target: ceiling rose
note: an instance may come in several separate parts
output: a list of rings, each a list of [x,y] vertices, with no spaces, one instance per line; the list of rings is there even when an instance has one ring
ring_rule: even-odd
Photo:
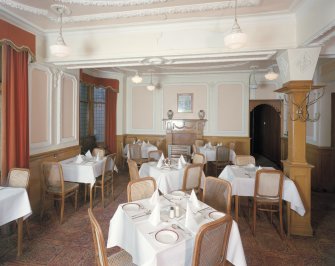
[[[146,58],[140,61],[140,63],[144,64],[145,65],[158,65],[171,64],[173,61],[172,60],[161,57],[148,57],[150,58]]]

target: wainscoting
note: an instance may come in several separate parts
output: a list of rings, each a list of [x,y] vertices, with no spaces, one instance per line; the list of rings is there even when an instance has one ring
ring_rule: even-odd
[[[335,170],[335,153],[333,148],[329,147],[320,147],[310,144],[306,144],[306,158],[307,162],[314,166],[311,173],[312,177],[311,182],[312,190],[317,191],[331,192],[335,192],[335,176],[334,178]],[[281,158],[286,160],[287,156],[287,138],[281,138],[281,152],[282,150]]]
[[[75,156],[80,153],[80,146],[73,146],[71,147],[65,148],[48,152],[32,155],[30,157],[29,167],[31,172],[30,179],[29,195],[30,199],[31,206],[34,214],[39,214],[41,206],[41,199],[42,187],[43,181],[41,171],[41,166],[42,162],[47,161],[61,161]]]

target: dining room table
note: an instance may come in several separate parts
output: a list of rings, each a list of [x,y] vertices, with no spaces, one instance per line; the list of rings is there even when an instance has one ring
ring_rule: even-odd
[[[104,163],[106,159],[106,157],[101,158],[97,159],[96,157],[88,157],[81,154],[82,161],[78,163],[78,156],[67,159],[60,162],[62,167],[63,173],[64,181],[88,184],[90,185],[90,207],[92,210],[93,204],[93,188],[97,177],[99,177],[103,172]],[[106,167],[111,171],[112,165]],[[115,164],[114,169],[115,171]]]
[[[216,160],[216,146],[209,147],[205,145],[206,146],[203,146],[197,147],[197,151],[205,156],[205,162],[217,161]],[[234,162],[236,155],[235,151],[232,149],[230,149],[229,154],[229,160],[230,162]]]
[[[139,173],[140,177],[147,177],[149,176],[155,178],[158,189],[164,194],[167,194],[173,191],[179,190],[182,188],[184,171],[187,165],[188,164],[184,164],[182,168],[178,169],[178,164],[175,162],[168,166],[157,167],[158,162],[153,161],[151,162],[143,163],[140,168]],[[200,188],[203,188],[205,177],[203,170],[202,172]]]
[[[133,143],[141,146],[141,155],[142,159],[146,159],[148,158],[148,154],[150,151],[154,151],[159,149],[154,145],[150,143],[146,142],[136,142],[138,143]],[[124,156],[127,156],[125,157],[130,158],[129,148],[129,144],[126,144],[123,150]]]
[[[256,171],[262,169],[275,169],[271,167],[263,167],[251,165],[242,166],[232,165],[227,165],[220,174],[218,178],[220,178],[229,181],[232,187],[232,194],[235,199],[235,221],[238,222],[239,210],[239,197],[254,197],[254,191]],[[295,184],[291,179],[284,175],[283,189],[282,194],[282,199],[288,203],[287,214],[287,220],[289,224],[290,218],[290,209],[294,211],[300,215],[300,216],[304,216],[305,212],[305,208],[297,188]],[[287,228],[288,235],[290,235],[289,225],[288,223]]]
[[[4,225],[12,221],[16,220],[18,225],[18,231],[17,236],[18,234],[17,249],[17,256],[21,256],[22,254],[23,227],[23,220],[29,217],[32,213],[32,211],[27,191],[25,188],[13,187],[6,187],[0,186],[0,226]]]
[[[191,230],[186,224],[186,210],[187,202],[190,202],[188,194],[179,191],[170,194],[166,194],[159,197],[160,211],[160,222],[155,225],[149,221],[151,213],[155,207],[149,199],[144,199],[128,203],[120,204],[115,213],[110,221],[107,244],[107,248],[118,246],[127,251],[132,257],[133,263],[140,266],[187,266],[192,264],[193,253],[196,235],[201,225],[208,223],[225,215],[217,211],[204,203],[199,201],[200,207],[199,209],[190,208],[194,215],[197,226]],[[233,221],[228,243],[226,259],[233,264],[237,266],[242,266],[246,265],[244,251],[237,223]],[[180,216],[171,218],[169,215],[172,206],[179,206],[180,210]]]

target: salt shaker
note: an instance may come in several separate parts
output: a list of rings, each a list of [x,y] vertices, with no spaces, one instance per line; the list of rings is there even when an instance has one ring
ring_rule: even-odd
[[[180,210],[179,206],[175,206],[175,216],[178,217],[180,216]]]
[[[170,210],[169,216],[172,220],[175,216],[175,214],[174,209],[171,205]]]

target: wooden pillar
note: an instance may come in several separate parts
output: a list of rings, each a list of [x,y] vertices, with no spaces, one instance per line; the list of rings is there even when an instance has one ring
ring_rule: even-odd
[[[311,89],[312,81],[289,81],[282,86],[284,87],[276,91],[287,94],[289,108],[288,121],[288,159],[283,161],[285,175],[289,176],[295,183],[302,199],[306,212],[304,216],[302,216],[291,210],[290,217],[288,222],[290,226],[290,233],[295,235],[312,236],[313,232],[311,225],[311,168],[314,167],[306,162],[306,121],[298,117],[299,108],[304,102],[306,95]],[[306,112],[305,106],[299,111]]]

